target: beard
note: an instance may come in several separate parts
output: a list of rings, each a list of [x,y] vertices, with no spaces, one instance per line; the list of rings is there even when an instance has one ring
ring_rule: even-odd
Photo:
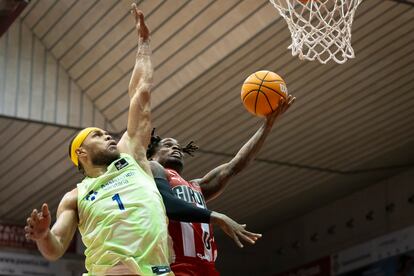
[[[169,158],[164,162],[163,163],[165,164],[161,164],[166,168],[169,168],[174,170],[179,173],[181,173],[183,169],[184,165],[184,162],[182,160],[175,158]]]
[[[119,151],[112,151],[114,152],[106,151],[102,151],[100,152],[96,152],[91,159],[92,164],[96,166],[108,166],[114,161],[120,158],[120,154]]]

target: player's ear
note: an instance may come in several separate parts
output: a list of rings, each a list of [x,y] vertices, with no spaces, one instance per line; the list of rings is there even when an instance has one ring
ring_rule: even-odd
[[[76,149],[76,151],[75,151],[78,156],[79,159],[84,158],[86,158],[87,154],[87,151],[82,147],[78,147],[80,148]]]

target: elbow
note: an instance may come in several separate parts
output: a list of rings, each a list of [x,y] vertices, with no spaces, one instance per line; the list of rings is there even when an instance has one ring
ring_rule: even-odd
[[[48,254],[42,254],[46,260],[47,259],[49,261],[53,262],[59,260],[62,256],[63,254],[52,253],[52,254],[50,253]]]
[[[151,91],[153,86],[153,82],[151,81],[145,81],[145,82],[141,84],[138,88],[138,92],[145,95],[149,95]]]
[[[215,199],[221,195],[223,193],[227,186],[230,177],[227,175],[219,179],[218,183],[219,184],[214,187],[211,187],[206,189],[206,187],[202,188],[202,192],[204,196],[206,202],[209,202]]]
[[[52,262],[56,261],[61,257],[55,256],[49,256],[44,258],[48,259],[47,260]]]
[[[237,162],[233,165],[230,165],[228,169],[227,170],[226,175],[228,176],[232,176],[236,175],[242,171],[243,169],[247,167],[247,166],[251,161],[251,159],[246,159],[241,162]]]
[[[57,246],[59,247],[51,248],[47,248],[41,249],[39,250],[43,256],[43,257],[49,261],[56,261],[58,260],[64,255],[65,251],[62,246]]]
[[[149,90],[137,90],[132,96],[130,100],[130,104],[134,109],[137,108],[139,109],[141,113],[146,114],[151,112],[151,98]]]
[[[222,185],[228,181],[232,176],[234,176],[240,172],[240,171],[248,164],[244,162],[238,162],[234,163],[229,163],[223,171],[219,177],[221,183],[223,183]]]
[[[128,89],[128,93],[131,99],[138,96],[139,97],[145,96],[143,97],[150,97],[150,93],[153,85],[152,81],[146,81],[138,85],[132,84],[129,85]]]

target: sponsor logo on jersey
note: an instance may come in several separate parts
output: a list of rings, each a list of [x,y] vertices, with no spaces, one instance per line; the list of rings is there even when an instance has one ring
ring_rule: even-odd
[[[171,270],[169,266],[152,266],[154,267],[150,267],[152,268],[152,272],[157,275],[160,275],[165,274],[169,272],[171,272]]]
[[[125,173],[126,172],[124,172],[110,180],[104,184],[101,185],[100,188],[107,190],[115,188],[119,186],[128,184],[129,183],[128,178],[129,178],[135,175],[135,172],[131,172],[133,171]]]
[[[115,162],[115,164],[114,164],[117,169],[118,170],[122,170],[120,169],[124,168],[129,165],[129,164],[126,159],[122,158],[121,159]]]
[[[97,192],[93,190],[92,190],[85,196],[85,200],[90,201],[88,200],[93,201],[95,200],[98,193],[99,192]]]

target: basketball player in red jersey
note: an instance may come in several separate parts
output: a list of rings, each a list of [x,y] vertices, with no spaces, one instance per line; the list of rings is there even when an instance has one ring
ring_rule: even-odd
[[[215,198],[221,194],[233,176],[240,172],[255,157],[271,130],[276,118],[285,112],[296,99],[289,94],[287,100],[281,99],[277,110],[265,118],[262,126],[239,151],[233,159],[228,162],[217,167],[201,178],[188,181],[180,176],[184,168],[184,153],[190,153],[197,149],[190,144],[183,149],[175,138],[161,138],[153,135],[147,151],[147,158],[153,161],[151,165],[154,177],[162,178],[162,173],[157,172],[157,164],[165,169],[165,176],[176,196],[201,208],[206,208],[206,202]],[[173,240],[175,255],[175,261],[171,267],[176,276],[204,275],[208,276],[219,275],[215,267],[215,260],[217,256],[217,251],[211,224],[181,222],[171,220],[169,224],[169,232]],[[254,243],[260,236],[246,231],[244,225],[237,230],[231,229],[222,229],[233,238],[239,247],[243,247],[239,237],[250,243]]]

